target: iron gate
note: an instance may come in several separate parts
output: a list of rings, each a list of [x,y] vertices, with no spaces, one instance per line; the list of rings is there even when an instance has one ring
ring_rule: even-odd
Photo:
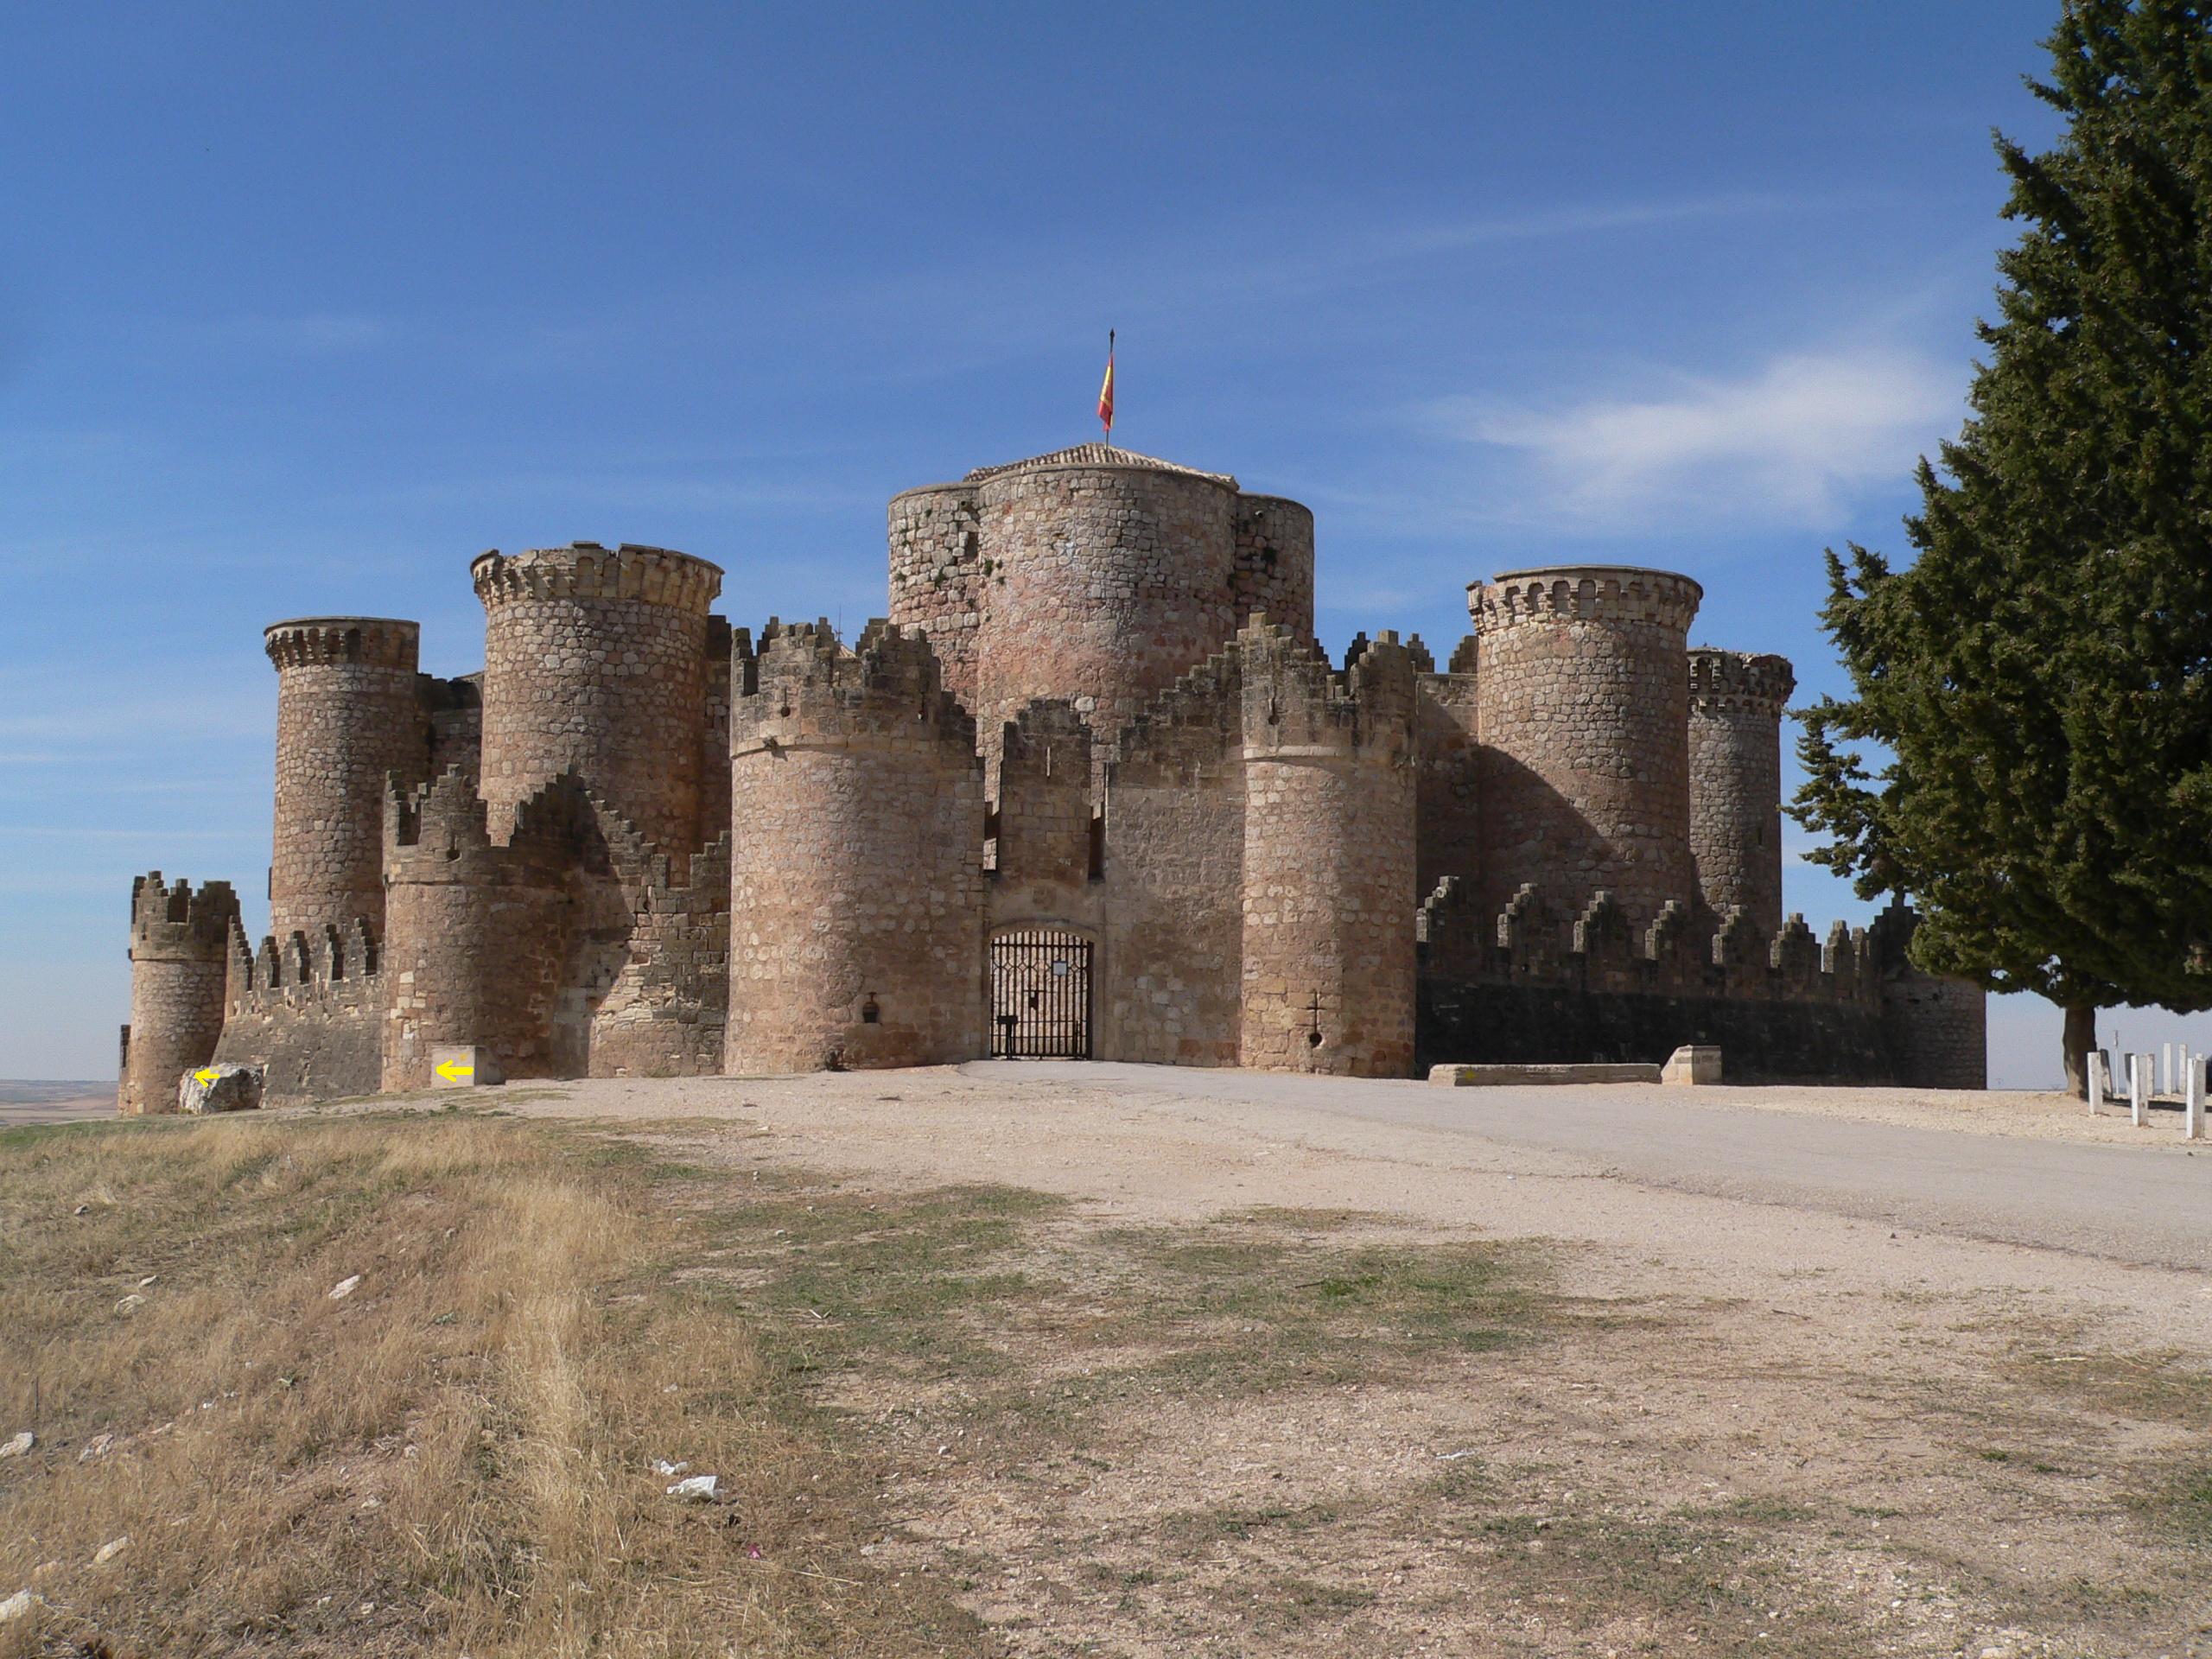
[[[1090,1056],[1090,942],[1075,934],[1056,931],[1021,930],[1006,933],[990,942],[992,1052],[995,1058],[1088,1059]]]

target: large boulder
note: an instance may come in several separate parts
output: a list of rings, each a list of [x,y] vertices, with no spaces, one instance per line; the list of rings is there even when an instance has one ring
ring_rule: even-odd
[[[264,1077],[262,1066],[220,1063],[195,1069],[183,1075],[180,1084],[179,1110],[188,1116],[257,1109],[262,1106]]]

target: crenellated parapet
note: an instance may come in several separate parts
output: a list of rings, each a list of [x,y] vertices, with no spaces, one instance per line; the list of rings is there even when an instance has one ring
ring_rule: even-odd
[[[488,613],[506,604],[524,601],[599,601],[661,606],[704,615],[721,589],[723,570],[708,561],[668,549],[624,543],[611,550],[594,543],[582,540],[563,547],[531,550],[512,556],[491,549],[472,562],[469,571],[478,596]]]
[[[1215,779],[1243,741],[1244,656],[1233,644],[1194,665],[1138,712],[1124,732],[1118,755],[1108,771],[1113,787],[1159,787]]]
[[[1690,706],[1694,712],[1739,711],[1778,720],[1796,687],[1794,669],[1789,659],[1777,654],[1734,652],[1709,647],[1694,647],[1688,652]]]
[[[1325,652],[1288,628],[1260,616],[1238,632],[1236,643],[1243,660],[1243,734],[1247,757],[1287,757],[1304,752],[1357,756],[1400,766],[1411,762],[1415,659],[1391,631],[1370,642],[1363,636],[1355,642],[1342,671],[1332,671]]]
[[[419,625],[412,620],[370,617],[321,617],[288,620],[264,628],[264,651],[278,671],[305,666],[362,665],[415,672],[419,657]]]
[[[1502,573],[1487,583],[1469,584],[1469,603],[1479,634],[1516,626],[1595,622],[1618,626],[1649,626],[1669,633],[1685,633],[1702,599],[1702,586],[1688,576],[1656,569],[1594,565],[1546,568]]]
[[[945,687],[928,638],[880,619],[870,622],[850,650],[842,644],[826,620],[810,624],[785,624],[772,619],[763,631],[760,648],[744,663],[743,692],[734,696],[730,720],[732,756],[738,759],[760,751],[884,742],[908,745],[924,740],[974,751],[976,722]]]

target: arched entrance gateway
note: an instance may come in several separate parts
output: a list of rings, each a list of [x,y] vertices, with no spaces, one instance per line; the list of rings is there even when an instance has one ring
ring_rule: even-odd
[[[998,934],[989,944],[991,1053],[995,1058],[1091,1058],[1091,941],[1065,929],[1016,928]]]

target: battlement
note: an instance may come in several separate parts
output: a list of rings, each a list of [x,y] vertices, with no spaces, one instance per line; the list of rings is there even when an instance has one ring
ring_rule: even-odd
[[[1470,610],[1478,632],[1491,632],[1523,625],[1580,620],[1618,625],[1645,624],[1685,633],[1702,599],[1702,586],[1687,575],[1644,568],[1592,565],[1548,567],[1500,573],[1488,583],[1471,583],[1468,588]]]
[[[723,570],[709,562],[670,550],[624,543],[612,550],[593,542],[576,542],[565,547],[532,550],[511,556],[493,550],[479,556],[469,567],[476,593],[486,609],[523,600],[617,601],[670,607],[704,614],[720,591]]]
[[[1788,659],[1776,654],[1733,652],[1710,647],[1694,647],[1688,652],[1690,706],[1694,711],[1739,711],[1779,717],[1796,686],[1794,670]]]
[[[281,620],[264,628],[264,650],[278,671],[300,666],[343,664],[381,667],[413,672],[418,667],[420,625],[412,620],[372,617],[319,617]]]
[[[826,619],[810,624],[786,624],[772,618],[763,630],[758,652],[734,638],[733,649],[743,671],[732,674],[746,689],[734,698],[730,725],[733,757],[764,749],[844,743],[863,738],[909,740],[921,731],[975,748],[975,721],[944,687],[938,661],[927,636],[878,618],[868,622],[853,648],[846,649]]]
[[[1562,910],[1533,884],[1523,884],[1499,914],[1484,915],[1475,884],[1449,876],[1438,883],[1419,909],[1415,927],[1424,972],[1477,984],[1535,986],[1583,994],[1605,992],[1752,1001],[1791,1001],[1871,1005],[1877,998],[1876,947],[1866,931],[1834,924],[1824,948],[1800,914],[1770,937],[1745,910],[1702,922],[1679,902],[1669,903],[1639,932],[1611,893],[1599,890],[1573,912]]]
[[[1313,751],[1379,753],[1393,759],[1409,759],[1416,671],[1414,655],[1389,630],[1370,642],[1363,634],[1354,641],[1342,671],[1333,671],[1319,646],[1262,616],[1254,618],[1236,639],[1244,660],[1243,735],[1247,756]]]
[[[220,960],[227,945],[230,929],[240,912],[238,898],[229,881],[211,880],[195,890],[186,877],[168,885],[158,870],[133,879],[131,899],[131,954],[134,959],[193,957]]]
[[[1114,782],[1129,785],[1189,782],[1220,763],[1230,747],[1242,742],[1243,657],[1234,643],[1191,668],[1139,711],[1124,731],[1109,774]]]
[[[474,782],[455,765],[421,786],[410,790],[395,779],[388,784],[385,794],[384,846],[387,871],[393,868],[397,856],[411,849],[453,861],[491,846],[486,805]]]
[[[281,942],[274,935],[264,936],[257,950],[251,945],[241,925],[233,920],[227,938],[228,1000],[234,1012],[249,999],[287,989],[320,988],[372,978],[379,972],[380,951],[373,926],[367,918],[358,918],[344,927],[328,925],[313,931],[296,930]]]

